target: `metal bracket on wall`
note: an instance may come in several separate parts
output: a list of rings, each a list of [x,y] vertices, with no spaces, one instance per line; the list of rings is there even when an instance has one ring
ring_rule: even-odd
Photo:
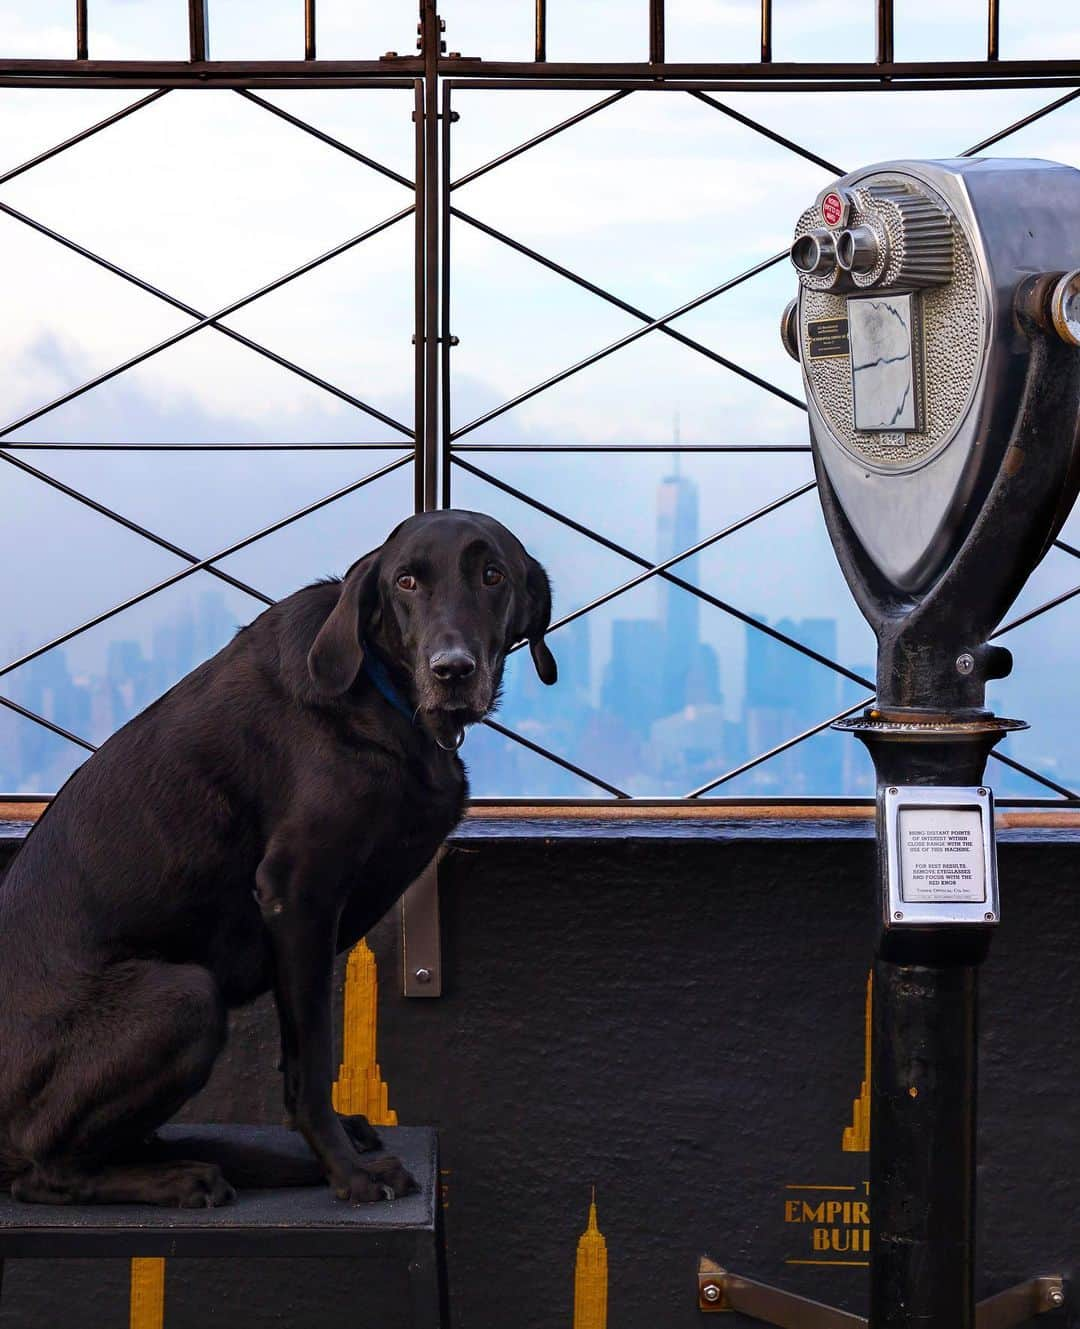
[[[865,1329],[867,1322],[865,1318],[743,1277],[726,1270],[705,1256],[700,1258],[698,1274],[698,1308],[705,1312],[735,1311],[785,1329]]]
[[[1011,1329],[1038,1314],[1063,1308],[1066,1304],[1066,1285],[1061,1276],[1042,1276],[1016,1285],[980,1302],[976,1308],[976,1329]]]
[[[865,1329],[868,1323],[865,1317],[822,1304],[786,1291],[745,1278],[726,1270],[707,1257],[702,1256],[698,1268],[698,1306],[704,1312],[735,1311],[783,1329]],[[1063,1308],[1067,1302],[1065,1284],[1062,1276],[1041,1276],[1018,1284],[979,1303],[976,1309],[976,1329],[1012,1329],[1038,1314]]]
[[[446,849],[441,848],[421,874],[408,888],[401,899],[401,926],[403,969],[403,990],[405,997],[438,998],[442,991],[442,969],[438,877],[438,865]]]

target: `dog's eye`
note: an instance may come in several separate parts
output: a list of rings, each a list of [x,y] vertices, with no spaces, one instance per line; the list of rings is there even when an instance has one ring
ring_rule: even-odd
[[[494,586],[500,584],[504,579],[504,575],[495,565],[489,565],[484,569],[483,576],[483,584],[487,586]]]
[[[397,576],[396,583],[399,588],[406,591],[412,591],[416,589],[417,585],[417,580],[412,574],[404,573]]]

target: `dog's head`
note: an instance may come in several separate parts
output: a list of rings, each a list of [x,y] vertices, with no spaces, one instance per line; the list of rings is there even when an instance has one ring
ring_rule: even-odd
[[[454,746],[464,726],[482,719],[495,703],[507,652],[517,641],[527,640],[537,674],[546,685],[556,682],[558,668],[543,638],[551,620],[551,593],[547,574],[510,531],[489,516],[465,511],[447,510],[414,515],[397,527],[381,547],[357,561],[343,580],[338,600],[308,652],[308,669],[320,695],[341,696],[352,686],[363,663],[364,640],[371,642],[397,675],[405,675],[423,724],[444,746]]]

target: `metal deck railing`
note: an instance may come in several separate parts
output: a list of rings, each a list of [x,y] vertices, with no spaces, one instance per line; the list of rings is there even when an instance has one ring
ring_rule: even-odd
[[[642,5],[642,62],[561,62],[547,60],[549,0],[535,0],[533,59],[507,62],[448,51],[436,0],[421,0],[416,53],[356,61],[318,58],[318,0],[297,3],[297,60],[212,60],[213,0],[189,0],[189,60],[95,60],[86,0],[75,0],[71,59],[9,59],[0,49],[0,87],[152,89],[148,94],[0,175],[0,187],[136,114],[178,89],[223,88],[402,188],[402,207],[258,288],[208,313],[4,201],[0,192],[0,213],[188,317],[183,328],[0,426],[0,460],[184,561],[177,572],[0,665],[0,678],[198,572],[205,572],[267,605],[273,597],[219,566],[229,556],[406,466],[412,468],[417,511],[451,504],[456,473],[466,473],[639,568],[638,572],[552,623],[554,633],[651,580],[663,580],[866,691],[858,700],[685,792],[686,799],[715,798],[728,782],[818,734],[872,700],[874,682],[680,574],[677,565],[773,514],[813,489],[813,481],[797,486],[658,562],[492,473],[481,459],[499,453],[557,456],[563,453],[808,453],[807,444],[687,444],[483,443],[469,438],[483,426],[650,335],[668,338],[761,391],[805,411],[805,404],[778,384],[675,327],[675,321],[783,262],[787,253],[772,253],[671,310],[648,310],[495,226],[460,203],[464,188],[630,98],[689,98],[835,176],[845,169],[722,100],[733,91],[830,92],[1026,88],[1063,89],[1044,106],[966,146],[957,145],[958,156],[981,153],[1080,97],[1080,59],[1010,60],[1001,57],[999,0],[987,2],[985,59],[901,63],[894,59],[894,3],[875,0],[876,60],[830,64],[773,61],[775,26],[772,0],[761,0],[759,59],[750,63],[667,62],[665,0]],[[202,331],[228,338],[395,433],[400,442],[135,444],[110,442],[27,442],[12,437],[17,431]],[[213,553],[191,551],[31,464],[26,454],[55,449],[108,452],[121,447],[152,450],[398,450],[399,457]],[[403,421],[227,324],[231,316],[390,229],[408,223],[413,230],[413,342],[414,419]],[[453,420],[454,346],[451,294],[454,222],[468,227],[639,322],[637,327],[463,423]],[[388,88],[412,89],[415,167],[411,178],[259,95],[261,89]],[[515,90],[598,91],[596,102],[455,177],[452,170],[457,101],[470,91],[495,88],[511,97]],[[630,796],[604,772],[588,770],[507,726],[489,719],[490,728],[620,800]],[[991,755],[1057,796],[1047,805],[1080,804],[1077,792],[1001,752]],[[90,752],[94,744],[0,693],[0,704]],[[999,637],[1080,595],[1080,584],[1005,623]],[[1060,539],[1056,548],[1080,560],[1080,550]]]

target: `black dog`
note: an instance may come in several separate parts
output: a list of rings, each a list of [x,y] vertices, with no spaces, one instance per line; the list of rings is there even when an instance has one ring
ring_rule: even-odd
[[[548,576],[509,531],[483,514],[447,511],[412,517],[338,581],[310,585],[266,611],[222,650],[114,735],[67,783],[28,838],[0,885],[0,1173],[18,1199],[43,1203],[138,1202],[183,1206],[220,1205],[234,1194],[216,1165],[155,1154],[153,1132],[203,1086],[225,1041],[226,1011],[272,988],[280,1020],[285,1105],[337,1196],[358,1202],[404,1194],[414,1185],[396,1159],[363,1157],[379,1141],[363,1117],[341,1118],[332,1108],[331,978],[334,955],[363,936],[426,865],[463,812],[468,786],[457,750],[466,726],[481,719],[495,704],[507,650],[525,638],[541,680],[553,684],[557,667],[543,640],[552,611]]]

